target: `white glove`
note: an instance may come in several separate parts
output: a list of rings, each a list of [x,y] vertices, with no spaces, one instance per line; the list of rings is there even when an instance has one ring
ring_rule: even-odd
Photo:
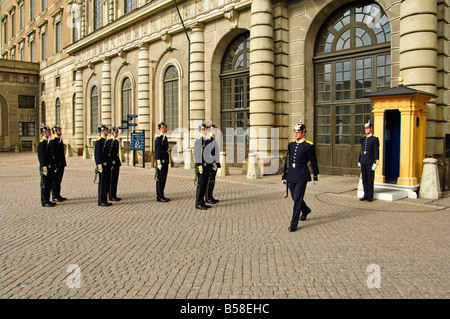
[[[102,173],[103,167],[102,169],[102,164],[98,164],[97,168],[98,166],[98,172],[101,173]]]
[[[158,164],[157,166],[158,170],[162,170],[162,164]]]
[[[48,174],[48,170],[46,166],[45,165],[42,169],[44,177],[45,176],[49,175]]]
[[[375,162],[372,166],[372,169],[374,172],[377,167],[377,165]]]
[[[318,181],[313,181],[313,184],[316,185],[318,184]]]
[[[288,182],[286,180],[282,180],[282,184],[284,185]]]
[[[213,170],[216,171],[217,171],[217,165],[215,162],[211,165],[213,165]]]
[[[361,165],[359,161],[358,163],[358,167],[361,167]]]
[[[203,166],[199,166],[198,169],[198,171],[201,175],[203,172]]]

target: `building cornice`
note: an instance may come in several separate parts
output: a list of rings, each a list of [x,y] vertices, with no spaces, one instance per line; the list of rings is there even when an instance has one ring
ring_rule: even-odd
[[[128,51],[137,48],[143,44],[161,40],[161,35],[173,35],[184,31],[178,15],[173,4],[173,0],[162,0],[160,1],[152,1],[132,12],[97,30],[65,48],[66,53],[77,56],[77,67],[87,67],[87,63],[99,63],[105,57],[111,57],[116,55],[121,51]],[[183,17],[185,26],[189,29],[193,26],[199,23],[203,23],[225,17],[225,14],[231,10],[240,11],[245,9],[251,6],[251,0],[236,0],[226,4],[219,8],[210,8],[205,6],[210,5],[211,1],[203,0],[205,4],[203,12],[198,12],[200,7],[197,2],[180,2],[179,5]]]

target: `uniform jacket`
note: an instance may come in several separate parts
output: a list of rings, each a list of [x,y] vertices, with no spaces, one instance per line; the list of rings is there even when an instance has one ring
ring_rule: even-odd
[[[121,166],[121,163],[119,155],[119,142],[117,139],[109,138],[108,141],[109,142],[110,158],[112,166],[118,167],[116,166]]]
[[[379,141],[378,137],[372,135],[368,137],[364,135],[361,139],[361,150],[359,154],[359,157],[358,162],[362,165],[370,165],[374,164],[378,159],[379,161]]]
[[[64,149],[64,144],[61,137],[53,136],[49,142],[49,146],[50,146],[53,152],[55,159],[55,160],[57,167],[63,167],[67,166],[66,161],[66,159]]]
[[[201,166],[207,167],[208,165],[212,165],[212,162],[208,156],[207,152],[205,153],[204,151],[205,147],[212,141],[206,136],[202,135],[198,137],[194,143],[194,157],[195,165],[196,167]],[[206,161],[208,158],[208,162]]]
[[[155,142],[155,160],[161,160],[162,165],[163,164],[169,164],[169,154],[168,152],[169,148],[169,144],[167,138],[164,134],[160,134],[156,137]]]
[[[99,137],[96,142],[95,144],[94,151],[94,156],[96,165],[101,164],[103,165],[101,166],[111,166],[109,153],[110,152],[109,148],[109,144],[107,139],[103,137]]]
[[[314,177],[319,176],[319,170],[316,157],[314,144],[312,142],[305,140],[301,142],[293,141],[289,143],[288,148],[287,155],[284,167],[282,179],[288,182],[293,183],[299,183],[311,181],[311,174],[309,169],[307,165],[310,161]]]
[[[216,163],[218,168],[220,168],[219,146],[214,136],[213,135],[209,135],[207,139],[205,148],[204,157],[206,162],[211,164],[215,162]]]
[[[43,167],[46,166],[48,170],[56,168],[55,167],[55,162],[52,150],[48,143],[47,139],[41,139],[37,146],[37,152],[39,163],[39,168],[41,171]]]

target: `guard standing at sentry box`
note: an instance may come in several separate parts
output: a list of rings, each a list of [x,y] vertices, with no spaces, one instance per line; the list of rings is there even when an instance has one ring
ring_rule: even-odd
[[[50,201],[50,194],[53,183],[54,176],[55,172],[55,163],[53,154],[48,142],[51,135],[51,131],[49,127],[43,124],[40,129],[41,135],[42,137],[40,141],[37,146],[37,154],[39,162],[39,167],[41,178],[40,184],[41,192],[41,205],[44,207],[54,207],[56,203]]]
[[[171,200],[165,197],[164,192],[165,187],[168,173],[169,163],[169,155],[168,151],[169,149],[169,145],[168,140],[166,135],[167,131],[167,123],[163,122],[158,123],[158,128],[160,132],[157,136],[155,140],[155,151],[156,169],[155,173],[156,187],[157,202],[167,202]]]
[[[52,187],[52,200],[56,202],[61,202],[67,199],[67,198],[61,196],[61,184],[63,177],[65,168],[67,165],[65,155],[65,147],[62,138],[62,128],[58,125],[55,124],[52,128],[52,131],[54,135],[49,142],[49,146],[52,150],[54,157],[56,166],[55,169],[55,174]]]
[[[111,168],[109,144],[107,139],[109,131],[108,127],[102,123],[98,128],[100,136],[95,143],[94,151],[94,155],[96,167],[99,176],[98,191],[98,205],[100,206],[107,207],[112,205],[108,200],[108,193],[110,188],[111,172]]]
[[[307,215],[311,212],[311,210],[304,201],[304,196],[307,184],[307,182],[311,181],[311,174],[307,164],[310,162],[312,167],[314,184],[318,183],[319,177],[319,170],[315,151],[315,147],[313,143],[305,139],[306,131],[306,126],[300,123],[295,126],[294,131],[295,140],[289,143],[282,178],[283,184],[288,183],[292,198],[294,201],[293,213],[289,230],[292,232],[297,230],[299,218],[304,221]],[[302,212],[302,216],[300,218],[300,212]]]
[[[379,158],[379,139],[372,134],[373,126],[369,120],[364,126],[365,131],[365,135],[361,139],[361,150],[359,154],[358,165],[361,169],[362,181],[364,192],[364,196],[359,200],[363,201],[366,200],[372,203],[374,192],[374,172],[378,164]]]
[[[111,167],[111,178],[109,196],[109,201],[119,201],[122,199],[117,197],[118,182],[121,163],[119,152],[120,149],[118,137],[119,133],[119,129],[116,127],[111,127],[110,132],[110,136],[108,140],[109,144],[110,155]]]

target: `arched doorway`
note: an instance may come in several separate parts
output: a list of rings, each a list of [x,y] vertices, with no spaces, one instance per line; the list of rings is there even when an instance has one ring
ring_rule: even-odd
[[[318,161],[322,172],[328,174],[360,174],[357,166],[358,154],[360,150],[360,138],[364,134],[363,123],[373,119],[371,101],[363,96],[369,93],[389,88],[391,83],[391,60],[390,47],[391,31],[388,17],[380,6],[374,2],[360,1],[343,7],[334,12],[326,21],[321,28],[316,39],[314,55],[315,89],[314,107],[315,121],[315,138]]]
[[[249,142],[249,137],[246,131],[250,127],[249,94],[250,33],[246,32],[236,37],[227,48],[222,58],[220,79],[221,85],[221,127],[223,135],[224,147],[229,158],[233,155],[233,163],[242,164],[248,152]],[[234,150],[234,155],[228,152],[232,149]]]

